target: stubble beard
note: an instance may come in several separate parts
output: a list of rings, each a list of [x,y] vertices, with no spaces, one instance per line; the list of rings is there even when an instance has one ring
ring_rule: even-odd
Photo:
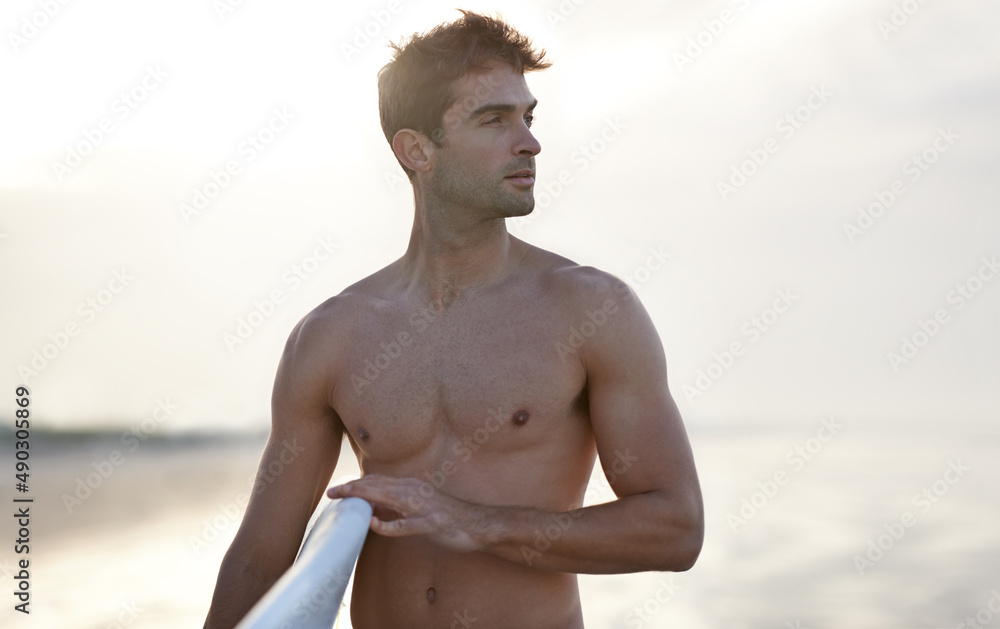
[[[456,208],[465,214],[474,213],[485,219],[496,219],[526,216],[532,212],[535,204],[532,187],[527,189],[514,188],[496,173],[488,174],[473,168],[451,165],[451,167],[435,169],[432,179],[435,195],[440,202]]]

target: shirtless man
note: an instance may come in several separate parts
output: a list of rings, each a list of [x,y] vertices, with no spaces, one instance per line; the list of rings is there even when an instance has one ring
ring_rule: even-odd
[[[380,107],[384,132],[415,189],[415,217],[408,249],[400,259],[343,291],[308,314],[292,331],[278,369],[272,399],[272,428],[258,472],[284,454],[285,442],[296,442],[306,450],[251,499],[243,523],[224,560],[206,627],[232,628],[292,563],[307,523],[333,473],[345,433],[358,459],[364,477],[327,490],[330,497],[357,496],[375,506],[370,531],[356,568],[351,617],[356,629],[464,628],[578,629],[584,626],[576,574],[689,570],[700,553],[703,535],[703,508],[693,457],[679,413],[668,390],[664,353],[654,325],[633,292],[619,279],[510,237],[504,219],[532,212],[535,162],[541,147],[530,131],[535,103],[523,73],[548,67],[528,40],[501,21],[465,12],[462,18],[409,41],[379,75]],[[618,499],[602,505],[581,506],[596,456]]]

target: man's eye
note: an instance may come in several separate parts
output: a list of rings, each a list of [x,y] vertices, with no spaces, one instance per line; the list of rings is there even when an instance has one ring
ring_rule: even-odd
[[[499,116],[496,116],[492,118],[487,120],[486,123],[487,124],[499,123],[501,120]]]
[[[532,126],[534,119],[534,115],[532,114],[527,114],[524,119],[526,124],[529,128]]]

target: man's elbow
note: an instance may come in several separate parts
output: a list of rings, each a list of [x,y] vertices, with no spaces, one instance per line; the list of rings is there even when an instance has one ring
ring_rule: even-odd
[[[663,527],[664,535],[659,546],[663,552],[658,553],[657,571],[682,572],[690,570],[695,564],[702,550],[704,538],[704,513],[700,507],[689,511],[679,516],[675,514],[670,523]]]
[[[261,568],[269,564],[262,561],[251,553],[241,551],[235,542],[223,559],[211,605],[203,629],[228,629],[236,626],[281,575],[281,570],[266,571]]]
[[[678,545],[678,552],[675,559],[676,566],[671,570],[677,572],[683,572],[691,569],[695,564],[702,550],[704,538],[704,523],[703,518],[698,518],[696,522],[693,522],[687,531],[682,535],[682,539]]]

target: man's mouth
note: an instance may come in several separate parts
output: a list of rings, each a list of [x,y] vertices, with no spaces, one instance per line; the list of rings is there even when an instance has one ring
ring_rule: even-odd
[[[528,169],[518,171],[504,178],[508,180],[521,185],[533,185],[535,181],[535,171]]]

